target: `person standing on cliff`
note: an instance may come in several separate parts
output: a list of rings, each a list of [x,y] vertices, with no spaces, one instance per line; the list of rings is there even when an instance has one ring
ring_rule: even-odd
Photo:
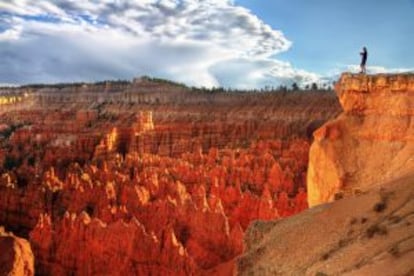
[[[365,75],[366,71],[366,64],[368,55],[367,48],[365,47],[363,47],[363,49],[361,53],[360,52],[361,58],[361,65],[360,63],[361,72],[359,73],[364,73]]]

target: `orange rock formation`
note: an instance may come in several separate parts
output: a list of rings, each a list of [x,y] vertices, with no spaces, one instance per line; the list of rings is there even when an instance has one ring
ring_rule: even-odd
[[[374,75],[376,76],[344,74],[337,83],[336,88],[339,99],[344,111],[338,118],[325,124],[314,135],[315,139],[310,151],[310,160],[308,174],[308,201],[311,206],[330,201],[337,198],[365,191],[376,185],[389,181],[397,176],[412,173],[414,169],[414,74],[386,75]]]
[[[344,74],[336,85],[337,92],[344,111],[339,117],[325,124],[314,133],[315,138],[310,150],[310,160],[307,178],[309,205],[319,205],[294,216],[281,220],[267,222],[259,221],[252,224],[246,232],[245,240],[246,252],[237,260],[237,274],[244,275],[409,275],[414,274],[414,220],[413,216],[414,208],[414,127],[413,123],[414,107],[414,74],[373,76]],[[342,199],[337,201],[325,203],[334,199]]]
[[[27,240],[17,237],[12,234],[5,232],[3,227],[0,227],[0,275],[6,275],[15,276],[24,275],[30,276],[34,275],[34,257],[29,243]]]
[[[3,165],[0,175],[0,223],[30,240],[36,260],[36,271],[41,274],[153,274],[157,275],[219,273],[231,271],[233,259],[243,251],[242,236],[250,222],[257,219],[268,220],[289,216],[307,208],[306,179],[309,145],[309,133],[323,122],[337,114],[339,109],[334,95],[328,92],[290,93],[214,93],[194,91],[167,83],[158,83],[141,79],[129,84],[109,83],[93,85],[77,85],[58,87],[30,87],[15,89],[14,93],[28,93],[27,97],[0,111],[0,161]]]

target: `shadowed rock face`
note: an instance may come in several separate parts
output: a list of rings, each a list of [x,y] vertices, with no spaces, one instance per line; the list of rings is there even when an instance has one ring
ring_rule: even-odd
[[[30,244],[27,240],[17,237],[4,231],[4,228],[0,227],[0,275],[18,276],[21,275],[30,276],[34,275],[34,259]]]
[[[337,197],[345,196],[367,190],[374,186],[379,185],[394,178],[414,171],[414,74],[390,75],[374,75],[376,76],[344,74],[337,83],[336,88],[339,100],[344,111],[339,117],[327,123],[314,133],[314,142],[311,147],[309,167],[307,179],[308,183],[308,201],[311,206],[330,201]]]
[[[309,146],[308,132],[316,126],[338,114],[339,108],[335,95],[329,92],[273,93],[211,93],[191,91],[185,88],[145,81],[128,84],[110,84],[15,89],[7,94],[0,111],[0,161],[3,165],[0,174],[0,223],[29,239],[36,258],[36,271],[40,274],[73,274],[175,275],[209,273],[230,273],[233,269],[234,257],[243,252],[242,237],[250,222],[257,219],[267,220],[289,216],[307,208],[305,183]]]

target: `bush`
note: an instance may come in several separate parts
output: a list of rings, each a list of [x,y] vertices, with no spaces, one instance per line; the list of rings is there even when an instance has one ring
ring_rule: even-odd
[[[22,162],[20,159],[14,158],[14,157],[10,155],[6,155],[3,163],[3,167],[7,170],[12,170],[15,168],[21,167],[20,166]]]

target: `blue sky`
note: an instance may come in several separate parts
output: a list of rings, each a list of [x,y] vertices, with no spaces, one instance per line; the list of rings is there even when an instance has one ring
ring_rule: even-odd
[[[290,85],[294,82],[304,85],[334,78],[342,71],[358,71],[359,55],[362,46],[367,45],[369,53],[368,73],[411,71],[414,67],[414,57],[412,53],[414,22],[414,0],[342,0],[128,0],[85,0],[81,1],[61,0],[9,0],[0,2],[0,84],[53,83],[57,82],[94,81],[110,79],[130,79],[142,75],[166,78],[193,86],[217,87],[256,88],[284,85]]]
[[[322,74],[328,74],[342,65],[355,64],[359,62],[359,52],[362,46],[366,45],[370,53],[369,64],[389,68],[409,68],[414,66],[414,56],[412,52],[412,46],[414,42],[414,0],[345,0],[274,0],[268,1],[238,0],[237,3],[250,9],[263,20],[275,28],[281,29],[288,39],[293,42],[292,48],[278,56],[279,59],[290,61],[295,66]]]

